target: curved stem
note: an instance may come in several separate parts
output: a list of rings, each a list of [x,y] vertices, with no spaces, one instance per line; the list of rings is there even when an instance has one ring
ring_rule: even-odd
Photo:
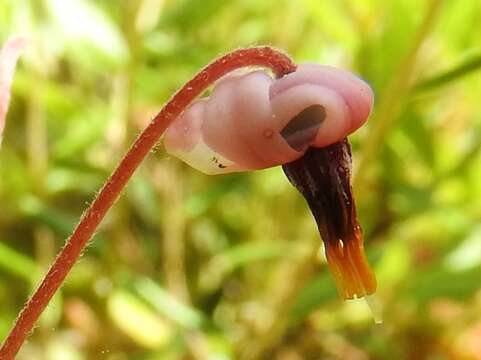
[[[162,109],[135,141],[90,206],[82,216],[79,223],[50,268],[39,287],[34,293],[18,317],[10,333],[5,340],[0,350],[0,360],[9,360],[14,358],[27,336],[31,331],[38,318],[60,286],[79,257],[101,221],[119,196],[122,190],[136,169],[158,140],[170,123],[175,120],[184,109],[213,82],[234,69],[247,66],[263,66],[272,69],[276,76],[280,77],[295,70],[296,66],[287,55],[268,47],[254,47],[256,48],[240,49],[232,52],[214,61],[208,65],[178,91]]]

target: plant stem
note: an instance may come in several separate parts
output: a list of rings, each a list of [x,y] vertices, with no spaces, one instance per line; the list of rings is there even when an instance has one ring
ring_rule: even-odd
[[[39,287],[35,292],[19,315],[11,331],[0,348],[0,360],[9,360],[14,358],[42,312],[58,289],[71,269],[82,253],[104,216],[117,199],[129,179],[145,157],[155,145],[165,130],[192,101],[203,92],[205,88],[224,75],[237,68],[248,66],[263,66],[271,69],[278,78],[295,70],[296,66],[288,56],[269,47],[254,47],[256,48],[240,49],[232,52],[214,61],[208,65],[178,91],[154,118],[151,122],[135,141],[125,156],[121,161],[90,206],[82,216],[79,223],[50,268]]]

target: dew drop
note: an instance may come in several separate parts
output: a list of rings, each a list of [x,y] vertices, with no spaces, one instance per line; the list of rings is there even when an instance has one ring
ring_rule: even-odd
[[[263,136],[268,139],[272,138],[274,133],[273,130],[269,129],[268,129],[263,132]]]

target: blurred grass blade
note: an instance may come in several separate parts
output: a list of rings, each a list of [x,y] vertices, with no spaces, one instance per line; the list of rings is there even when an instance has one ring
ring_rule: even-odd
[[[416,93],[437,88],[448,84],[481,69],[481,51],[476,54],[470,57],[466,60],[460,64],[456,66],[451,69],[429,78],[421,81],[415,85],[413,89]]]
[[[478,225],[468,237],[456,247],[453,251],[446,256],[444,264],[448,269],[454,272],[458,271],[460,272],[469,270],[481,266],[481,226]]]
[[[111,318],[122,331],[138,344],[146,348],[152,349],[156,349],[166,345],[170,340],[173,334],[167,323],[158,317],[154,312],[150,311],[146,305],[139,299],[133,295],[125,291],[120,290],[112,293],[108,300],[107,309]]]
[[[170,295],[160,286],[148,278],[144,278],[135,282],[134,286],[139,295],[147,302],[155,308],[156,310],[185,328],[196,329],[200,328],[204,321],[203,316],[195,310],[183,304]]]
[[[22,254],[12,249],[6,245],[2,242],[0,242],[0,268],[2,268],[8,272],[23,278],[28,281],[32,281],[36,279],[38,274],[38,269],[34,261]]]
[[[327,271],[310,280],[304,287],[300,293],[292,310],[291,315],[291,320],[295,322],[301,321],[307,315],[327,302],[334,299],[337,299],[337,292],[333,282],[331,276]]]
[[[200,274],[199,283],[199,288],[207,292],[212,292],[217,290],[225,279],[237,269],[254,262],[270,260],[288,257],[294,257],[299,255],[299,251],[292,245],[277,241],[256,241],[239,244],[213,257],[204,269]]]
[[[228,2],[221,0],[185,0],[183,1],[178,1],[171,11],[170,11],[164,15],[164,21],[166,25],[179,27],[181,30],[185,31],[191,28],[195,28],[200,26],[204,23],[209,21],[215,14],[228,4]]]
[[[19,208],[23,216],[29,216],[47,225],[63,236],[68,236],[72,228],[75,224],[76,219],[74,216],[70,216],[59,210],[51,206],[48,206],[42,202],[39,198],[32,196],[26,196],[19,201]]]
[[[401,59],[386,88],[374,116],[369,134],[365,141],[365,145],[359,159],[354,173],[353,184],[353,189],[365,189],[368,183],[367,174],[371,164],[385,142],[386,137],[394,127],[399,120],[399,116],[402,112],[405,101],[407,97],[411,79],[417,62],[420,49],[422,45],[431,32],[441,12],[443,1],[437,0],[431,0],[428,6],[423,19],[410,45],[409,49]],[[358,192],[358,197],[362,196],[363,192]]]
[[[288,244],[277,241],[258,241],[256,242],[251,242],[235,246],[220,254],[218,259],[223,263],[228,271],[232,271],[237,268],[252,262],[273,259],[292,255],[296,255],[295,248],[293,248]]]

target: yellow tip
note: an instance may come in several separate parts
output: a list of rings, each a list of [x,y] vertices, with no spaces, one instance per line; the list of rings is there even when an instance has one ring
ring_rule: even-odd
[[[356,236],[346,241],[339,240],[335,242],[330,241],[326,243],[326,255],[329,267],[336,283],[339,294],[345,299],[351,299],[360,298],[365,296],[374,294],[377,286],[375,277],[373,272],[369,266],[367,259],[364,252],[362,241],[359,237]]]

